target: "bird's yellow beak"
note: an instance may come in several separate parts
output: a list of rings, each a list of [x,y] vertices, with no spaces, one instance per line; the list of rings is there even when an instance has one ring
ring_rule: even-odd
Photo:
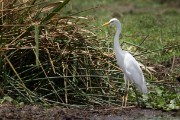
[[[110,24],[110,22],[107,22],[102,25],[102,26],[106,26]]]

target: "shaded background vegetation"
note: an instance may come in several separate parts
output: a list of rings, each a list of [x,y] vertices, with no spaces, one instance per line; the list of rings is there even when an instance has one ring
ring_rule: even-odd
[[[113,52],[113,43],[112,41],[115,31],[112,27],[104,28],[100,26],[114,16],[120,19],[123,25],[123,29],[121,38],[122,48],[131,52],[141,64],[146,78],[149,91],[149,95],[140,95],[141,105],[148,108],[157,108],[169,110],[174,109],[179,109],[179,101],[180,97],[179,93],[180,59],[180,44],[179,40],[180,36],[179,23],[180,19],[179,12],[179,1],[160,1],[149,0],[145,2],[141,0],[134,1],[130,0],[115,1],[115,0],[90,1],[78,0],[76,1],[64,0],[64,2],[55,1],[44,1],[32,0],[22,1],[18,0],[8,1],[1,1],[0,44],[0,69],[1,91],[1,103],[8,101],[17,104],[29,103],[47,105],[51,105],[56,104],[66,106],[87,107],[97,105],[116,105],[120,106],[124,89],[124,84],[123,75],[116,63]],[[130,105],[135,104],[135,96],[131,87],[128,104]]]

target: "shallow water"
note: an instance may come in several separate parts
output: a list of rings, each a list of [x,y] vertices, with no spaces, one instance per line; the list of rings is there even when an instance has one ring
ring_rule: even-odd
[[[178,112],[178,110],[173,112],[173,111],[168,112],[159,110],[147,109],[134,108],[132,109],[126,109],[121,111],[117,111],[119,110],[112,112],[114,111],[110,111],[110,113],[106,112],[106,114],[107,114],[109,115],[98,114],[94,115],[90,120],[180,120],[180,109]],[[114,113],[116,114],[113,114]]]
[[[122,117],[114,115],[110,116],[112,115],[108,115],[108,116],[99,117],[95,116],[89,120],[180,120],[180,116],[172,117],[174,116],[148,116],[144,115],[144,116],[131,117],[125,116],[127,117]]]

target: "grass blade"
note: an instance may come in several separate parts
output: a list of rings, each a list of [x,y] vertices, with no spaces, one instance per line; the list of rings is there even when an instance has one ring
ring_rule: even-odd
[[[36,65],[39,66],[39,60],[38,62],[39,56],[39,25],[36,24],[35,27],[35,41],[36,47],[35,51],[36,57]]]

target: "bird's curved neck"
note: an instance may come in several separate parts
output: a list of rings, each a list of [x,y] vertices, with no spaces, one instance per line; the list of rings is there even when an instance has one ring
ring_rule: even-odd
[[[121,47],[120,46],[119,39],[121,31],[121,25],[119,25],[121,24],[117,25],[116,29],[116,33],[114,39],[114,47],[115,51],[122,51]]]

